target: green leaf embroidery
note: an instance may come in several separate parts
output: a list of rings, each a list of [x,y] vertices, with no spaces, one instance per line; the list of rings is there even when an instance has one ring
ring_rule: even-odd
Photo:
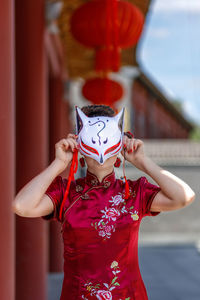
[[[120,286],[120,285],[117,281],[116,283],[115,281],[114,286]]]
[[[114,277],[112,280],[111,284],[115,284],[114,283],[118,277]]]

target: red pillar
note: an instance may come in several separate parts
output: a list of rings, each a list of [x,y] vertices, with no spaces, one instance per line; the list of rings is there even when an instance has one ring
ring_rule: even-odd
[[[15,188],[14,176],[15,172],[15,164],[14,155],[15,151],[14,132],[15,121],[14,116],[14,37],[14,5],[13,0],[2,0],[0,6],[0,99],[1,103],[0,116],[0,135],[1,139],[0,172],[0,188],[1,192],[0,205],[0,299],[14,300],[14,248],[15,250],[14,241],[14,215],[11,208],[11,204],[14,196]]]
[[[66,137],[70,130],[69,116],[69,112],[68,103],[63,101],[63,86],[62,79],[58,77],[50,77],[49,82],[49,99],[50,107],[49,111],[50,113],[49,117],[50,123],[50,130],[49,134],[50,142],[50,162],[55,158],[55,144],[62,138]],[[56,222],[50,222],[50,233],[49,246],[50,250],[49,263],[49,272],[63,272],[63,243],[60,231],[61,227],[60,223]],[[60,175],[64,177],[68,174],[64,172]]]
[[[46,90],[47,90],[46,69],[46,57],[44,49],[44,31],[45,27],[44,14],[44,0],[26,1],[28,0],[16,0],[16,101],[16,144],[17,148],[16,159],[16,165],[17,169],[16,174],[17,192],[29,181],[46,167],[48,162],[48,110]],[[47,257],[47,223],[40,218],[25,218],[17,216],[16,229],[16,300],[43,300],[47,299],[46,286]]]

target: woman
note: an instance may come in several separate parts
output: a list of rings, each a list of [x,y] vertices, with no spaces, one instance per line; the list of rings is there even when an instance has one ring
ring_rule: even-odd
[[[47,220],[56,220],[62,223],[62,231],[64,246],[64,276],[61,300],[93,299],[122,300],[148,300],[147,293],[140,272],[138,262],[138,235],[140,223],[144,216],[156,216],[161,212],[179,209],[191,203],[194,199],[195,195],[192,189],[183,181],[169,172],[161,168],[145,155],[143,142],[123,133],[123,110],[114,117],[114,111],[109,107],[102,105],[91,105],[76,110],[77,135],[70,134],[55,145],[56,154],[55,159],[46,169],[33,179],[21,189],[14,200],[13,207],[16,214],[26,217],[41,217]],[[87,172],[85,178],[80,178],[71,182],[69,193],[65,201],[63,202],[68,180],[58,175],[72,162],[73,154],[78,150],[83,154],[87,165]],[[114,167],[118,152],[122,154],[127,161],[151,177],[158,185],[153,185],[143,176],[136,180],[127,180],[115,179]]]

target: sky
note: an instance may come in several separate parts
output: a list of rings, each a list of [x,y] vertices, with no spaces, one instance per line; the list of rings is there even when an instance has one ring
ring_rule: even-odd
[[[139,44],[138,59],[143,70],[148,75],[150,75],[153,81],[169,99],[180,100],[187,118],[195,122],[200,125],[200,0],[153,0],[147,18],[144,30]]]

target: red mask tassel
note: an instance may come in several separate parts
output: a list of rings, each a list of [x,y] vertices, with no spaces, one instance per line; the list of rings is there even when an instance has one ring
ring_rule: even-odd
[[[126,178],[126,176],[124,176],[125,180],[125,199],[128,199],[130,196],[129,186],[128,182]]]
[[[75,149],[73,155],[73,157],[71,165],[69,174],[68,179],[68,181],[66,189],[63,200],[61,206],[59,216],[60,220],[62,220],[62,214],[63,208],[69,192],[71,181],[74,180],[74,174],[77,172],[78,168],[78,151],[79,150]]]
[[[125,175],[125,150],[124,148],[124,152],[123,165],[123,172],[125,183],[125,199],[127,199],[131,196],[130,195],[129,185]]]

